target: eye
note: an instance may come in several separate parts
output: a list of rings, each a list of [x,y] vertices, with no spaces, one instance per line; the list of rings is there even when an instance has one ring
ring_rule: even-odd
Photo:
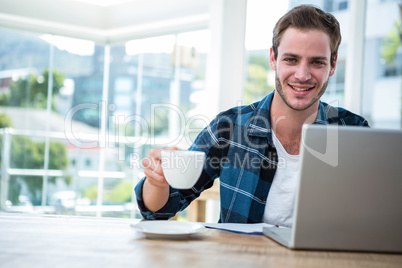
[[[296,63],[297,60],[294,58],[285,58],[284,61],[290,63]]]
[[[316,60],[312,62],[314,63],[312,64],[319,66],[324,66],[327,64],[323,61]]]

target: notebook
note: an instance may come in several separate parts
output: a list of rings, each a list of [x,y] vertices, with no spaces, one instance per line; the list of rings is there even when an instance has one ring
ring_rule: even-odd
[[[286,247],[293,249],[328,250],[386,252],[402,252],[402,131],[355,127],[315,125],[305,125],[302,132],[301,159],[299,174],[299,181],[296,195],[293,228],[263,227],[263,233]]]

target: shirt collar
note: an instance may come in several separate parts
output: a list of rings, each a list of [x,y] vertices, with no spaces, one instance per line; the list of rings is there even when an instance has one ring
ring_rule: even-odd
[[[247,133],[249,136],[262,137],[267,137],[270,143],[272,142],[271,131],[271,127],[270,108],[272,100],[274,95],[274,91],[273,91],[265,97],[259,102],[255,104],[251,104],[252,109],[255,111],[253,116],[251,117],[247,126]],[[328,118],[327,111],[331,106],[327,105],[327,109],[323,102],[320,101],[319,104],[317,116],[315,124],[329,124]]]
[[[331,106],[327,105],[327,110],[325,107],[324,103],[320,101],[319,104],[318,112],[317,117],[315,123],[316,124],[329,124],[328,116],[328,112],[330,107]]]
[[[271,127],[270,108],[272,100],[274,95],[274,91],[264,97],[255,107],[255,104],[251,104],[252,109],[254,110],[254,114],[250,119],[247,126],[247,133],[249,136],[262,137],[268,137],[269,140],[272,141],[271,134]]]

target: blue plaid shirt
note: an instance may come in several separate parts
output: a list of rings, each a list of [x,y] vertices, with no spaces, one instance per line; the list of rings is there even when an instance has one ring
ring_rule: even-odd
[[[189,150],[205,151],[207,157],[204,169],[199,180],[193,188],[186,190],[179,190],[170,188],[170,196],[166,206],[154,213],[147,210],[142,199],[142,189],[145,178],[140,181],[135,188],[138,205],[142,215],[146,219],[167,219],[174,216],[178,212],[183,210],[206,189],[210,188],[216,178],[220,178],[220,199],[221,209],[219,222],[244,223],[261,223],[268,194],[276,171],[278,159],[277,153],[273,143],[271,134],[270,107],[273,96],[273,91],[260,101],[247,106],[236,107],[221,113],[204,129],[200,133]],[[330,124],[368,126],[367,122],[364,118],[344,109],[333,107],[320,101],[316,124]]]

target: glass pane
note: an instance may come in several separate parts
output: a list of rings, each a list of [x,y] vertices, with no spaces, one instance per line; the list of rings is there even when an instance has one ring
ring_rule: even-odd
[[[152,146],[166,146],[167,144],[159,142],[157,138],[163,138],[166,143],[173,141],[175,146],[181,146],[186,149],[189,145],[188,139],[182,137],[176,138],[180,135],[184,135],[189,133],[185,128],[188,121],[191,125],[192,133],[200,131],[200,122],[192,117],[200,113],[197,109],[198,99],[194,96],[204,91],[205,69],[206,59],[210,43],[209,38],[209,31],[194,31],[180,34],[176,36],[170,35],[130,41],[124,46],[112,46],[111,51],[113,60],[111,64],[110,87],[109,132],[119,136],[117,153],[120,161],[125,161],[125,165],[119,164],[122,168],[130,166],[133,157],[138,158],[144,157]]]
[[[57,85],[54,90],[54,103],[52,113],[55,122],[52,123],[52,130],[57,131],[65,132],[68,134],[74,134],[75,138],[81,133],[98,135],[100,126],[100,113],[102,101],[103,80],[104,58],[104,47],[96,45],[90,41],[51,35],[42,35],[41,38],[54,46],[53,65],[54,72],[58,77]],[[71,143],[81,141],[78,138]]]
[[[288,1],[282,1],[248,0],[247,3],[246,39],[245,43],[246,49],[247,65],[245,70],[246,74],[244,102],[248,104],[258,101],[275,89],[275,74],[269,64],[269,52],[272,45],[272,31],[276,22],[288,9]]]
[[[175,35],[162,36],[130,41],[126,43],[125,47],[113,47],[114,50],[119,49],[125,52],[126,66],[126,70],[110,79],[114,86],[114,91],[113,102],[116,106],[113,119],[120,122],[119,134],[144,137],[168,135],[168,118],[166,112],[162,112],[158,108],[154,113],[153,108],[159,104],[165,104],[170,102],[170,93],[172,80],[174,79],[174,66],[172,62],[172,54],[175,44]],[[113,62],[112,65],[118,64],[117,62]]]
[[[40,190],[37,190],[42,188],[42,177],[36,176],[25,176],[15,175],[10,177],[8,187],[8,200],[9,208],[14,210],[17,209],[24,211],[32,211],[34,205],[41,205],[42,194]]]
[[[8,203],[11,210],[38,210],[53,213],[84,215],[98,215],[98,186],[103,187],[102,206],[103,216],[127,217],[135,209],[131,203],[133,186],[144,175],[141,166],[141,159],[148,154],[151,147],[165,145],[155,140],[161,138],[167,139],[177,134],[195,136],[206,123],[195,116],[203,114],[196,110],[204,89],[205,66],[209,45],[209,31],[199,31],[132,41],[124,45],[114,45],[110,47],[110,68],[107,99],[103,100],[105,48],[88,41],[50,35],[34,35],[1,29],[0,32],[6,41],[0,44],[0,64],[2,68],[0,75],[0,128],[14,127],[9,142],[7,169],[10,173],[7,187]],[[46,134],[56,138],[50,138],[48,179],[44,180]],[[46,112],[49,77],[53,78],[53,90],[51,110]],[[106,116],[106,133],[101,133],[102,116]],[[188,146],[191,140],[183,139],[175,142],[181,143],[183,148]],[[105,114],[100,113],[103,103],[108,103]],[[106,141],[99,144],[99,137],[106,137]],[[175,112],[179,120],[170,120]],[[54,70],[49,76],[49,64]],[[41,207],[44,199],[46,207]]]
[[[362,105],[363,114],[369,121],[372,127],[400,129],[402,125],[402,50],[400,35],[401,19],[399,11],[402,8],[397,4],[402,5],[401,1],[367,1],[366,16],[366,30],[364,71]]]
[[[151,108],[154,104],[169,103],[170,87],[174,69],[171,62],[171,56],[174,46],[174,36],[163,36],[131,41],[123,45],[114,45],[110,47],[111,55],[109,88],[108,125],[108,134],[110,142],[105,147],[105,171],[118,172],[118,179],[108,178],[104,180],[104,187],[103,204],[108,212],[102,214],[108,216],[127,216],[133,192],[133,187],[144,175],[141,169],[140,162],[147,155],[150,148],[151,136],[151,130],[157,137],[168,132],[168,118],[165,113],[153,115]],[[120,211],[113,211],[114,205],[120,205]],[[119,191],[122,195],[119,199],[116,195]],[[126,193],[130,194],[129,198]]]
[[[51,194],[54,188],[65,188],[71,186],[72,178],[69,174],[69,161],[67,148],[65,139],[49,139],[49,151],[47,167],[45,165],[45,154],[46,142],[44,137],[40,137],[25,135],[12,135],[10,149],[10,162],[3,164],[9,167],[8,171],[11,173],[8,191],[8,199],[15,205],[20,205],[25,206],[29,203],[34,206],[42,204],[42,195],[45,194],[47,199]],[[43,184],[45,180],[45,173],[44,169],[49,169],[45,187],[47,193],[43,193]],[[49,204],[45,199],[45,204]]]
[[[205,127],[208,122],[204,116],[207,112],[201,107],[206,107],[210,97],[206,95],[205,84],[206,63],[210,45],[210,30],[204,30],[191,32],[182,33],[177,36],[177,46],[180,50],[180,74],[178,77],[180,84],[178,107],[180,112],[180,121],[178,126],[170,125],[170,128],[176,128],[180,131],[172,132],[171,130],[171,135],[180,137],[179,142],[176,146],[186,149],[190,146],[199,132]],[[176,63],[176,74],[177,72],[177,61]],[[175,55],[176,59],[179,56]]]
[[[13,135],[11,139],[10,162],[10,167],[17,169],[44,169],[44,147],[45,143],[43,138],[33,139],[28,136],[17,135]]]
[[[47,103],[48,71],[49,57],[49,45],[38,36],[36,35],[23,32],[9,30],[0,28],[0,35],[3,37],[0,45],[0,114],[7,114],[11,120],[9,126],[18,129],[29,129],[46,130],[46,120],[43,120]]]

